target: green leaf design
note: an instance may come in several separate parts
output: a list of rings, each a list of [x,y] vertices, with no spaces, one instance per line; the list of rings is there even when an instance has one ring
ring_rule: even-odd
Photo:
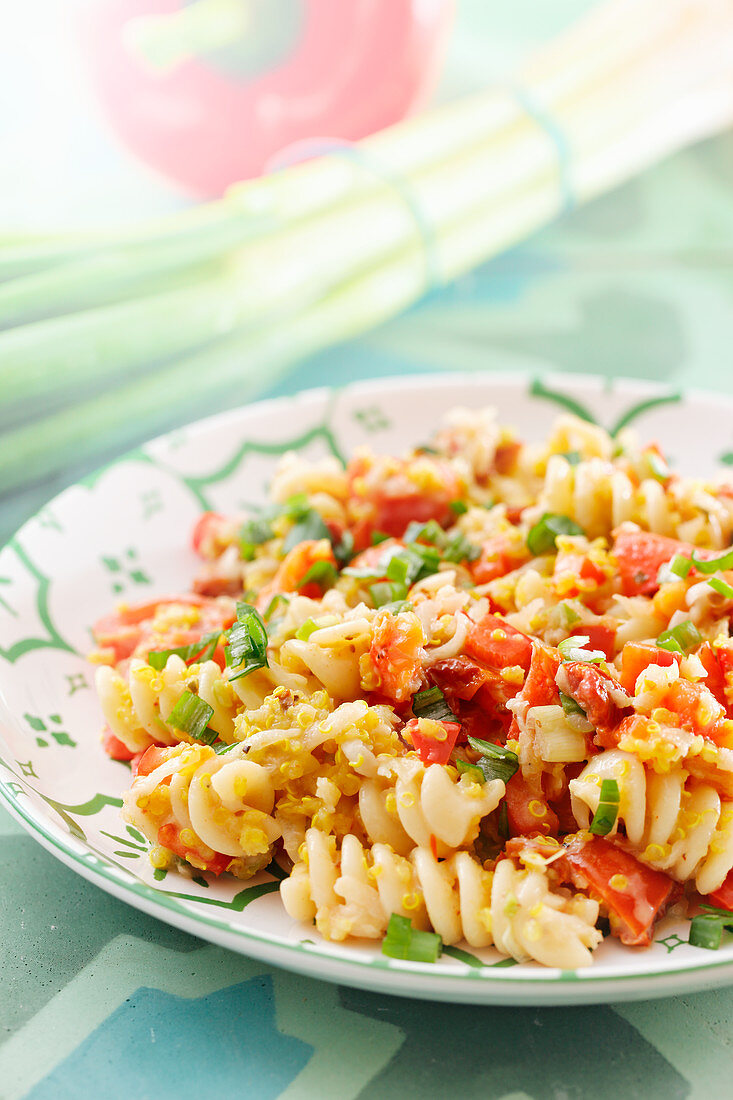
[[[166,892],[166,897],[171,897],[181,899],[199,904],[206,904],[232,910],[240,913],[252,902],[260,897],[279,890],[279,881],[261,884],[243,889],[229,901],[208,897],[194,896],[176,892]]]
[[[679,403],[683,395],[679,392],[670,392],[669,394],[661,395],[643,400],[630,407],[625,413],[620,416],[610,431],[611,436],[615,437],[620,431],[642,415],[654,408],[667,404]]]
[[[7,545],[5,553],[12,551],[18,558],[25,569],[37,583],[36,596],[36,610],[39,618],[48,633],[46,637],[28,637],[23,639],[6,649],[0,646],[0,656],[13,663],[26,653],[36,650],[48,648],[74,653],[76,651],[60,635],[51,619],[48,604],[49,579],[32,562],[19,542],[14,537]]]
[[[547,400],[586,421],[593,424],[597,424],[597,420],[592,413],[579,402],[563,393],[549,388],[538,378],[531,382],[529,391],[532,396]]]
[[[180,479],[190,489],[204,509],[210,509],[212,506],[206,495],[206,488],[229,477],[249,454],[256,454],[278,456],[291,450],[299,451],[318,439],[323,441],[332,455],[345,465],[345,458],[327,421],[295,437],[271,443],[248,441],[243,442],[232,457],[217,470],[212,473],[199,477],[185,476]]]
[[[473,968],[481,969],[492,964],[485,963],[479,958],[471,953],[457,947],[444,945],[442,953],[451,957]]]
[[[533,379],[529,388],[530,395],[547,400],[586,421],[598,425],[598,419],[580,402],[564,393],[546,386],[541,379]],[[641,400],[628,408],[607,431],[613,438],[622,430],[648,411],[663,405],[677,403],[682,400],[682,394],[677,391],[661,394]],[[730,457],[733,464],[733,453]]]

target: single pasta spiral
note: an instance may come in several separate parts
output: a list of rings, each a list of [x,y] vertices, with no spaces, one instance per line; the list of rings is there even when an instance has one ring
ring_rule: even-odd
[[[563,455],[553,454],[548,459],[544,485],[538,501],[538,511],[558,513],[570,516],[579,524],[590,538],[606,535],[625,521],[635,521],[651,532],[666,535],[674,534],[675,516],[669,497],[661,483],[653,478],[643,479],[637,486],[625,472],[601,457],[592,457],[573,465]]]
[[[154,843],[158,843],[160,830],[165,826],[174,826],[178,834],[190,833],[186,846],[193,851],[219,853],[243,862],[237,873],[253,874],[271,861],[273,843],[282,835],[272,815],[275,799],[275,790],[267,769],[243,757],[239,747],[219,757],[206,745],[181,746],[169,751],[164,761],[148,775],[138,777],[124,797],[123,812],[124,819],[136,826]]]
[[[234,717],[239,706],[239,699],[215,662],[207,661],[197,665],[187,666],[181,657],[174,654],[168,658],[164,669],[157,671],[143,660],[135,658],[131,660],[127,680],[114,668],[102,665],[96,672],[96,686],[104,716],[113,734],[132,752],[140,752],[154,743],[171,746],[181,740],[181,732],[166,723],[178,699],[186,691],[193,691],[214,709],[209,724],[223,740],[232,741],[234,731]]]
[[[303,859],[281,885],[282,900],[288,914],[298,921],[314,921],[322,935],[334,941],[348,937],[379,938],[384,935],[391,913],[410,918],[417,929],[433,928],[448,945],[464,940],[474,948],[495,945],[500,952],[521,960],[533,959],[547,965],[573,968],[591,964],[591,951],[602,938],[595,928],[599,904],[583,896],[551,891],[548,877],[540,868],[519,869],[509,860],[502,860],[491,873],[467,852],[456,852],[448,859],[440,862],[429,848],[416,846],[408,858],[393,851],[389,845],[377,843],[368,851],[354,835],[345,836],[339,853],[334,838],[312,828],[306,834]]]
[[[723,800],[713,787],[692,777],[680,766],[661,774],[646,768],[631,754],[618,750],[609,750],[593,758],[578,777],[570,782],[573,812],[580,828],[587,828],[599,801],[601,780],[614,778],[618,782],[620,800],[617,819],[612,832],[617,832],[619,822],[623,821],[627,838],[639,860],[682,882],[694,879],[697,890],[705,896],[720,886],[733,866],[733,802]]]
[[[366,835],[371,843],[387,843],[399,854],[406,855],[416,846],[432,848],[442,857],[476,840],[481,819],[496,809],[505,792],[504,781],[497,779],[479,785],[467,778],[454,779],[447,769],[437,763],[426,767],[414,754],[380,768],[382,774],[364,781],[359,788],[359,811]]]

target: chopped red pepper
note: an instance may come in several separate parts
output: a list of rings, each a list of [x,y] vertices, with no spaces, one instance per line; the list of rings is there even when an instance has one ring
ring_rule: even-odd
[[[462,726],[458,722],[424,720],[413,718],[405,726],[402,732],[407,734],[423,763],[447,765],[455,745]],[[431,735],[430,731],[431,727],[435,727],[435,736]]]
[[[573,883],[579,889],[589,889],[600,898],[609,910],[612,932],[627,945],[648,946],[651,942],[654,923],[668,903],[675,885],[670,877],[662,872],[648,868],[629,853],[599,836],[587,840],[575,836],[568,845],[566,859],[570,869]]]
[[[464,649],[467,654],[496,669],[519,666],[528,671],[532,655],[532,643],[530,638],[497,616],[487,614],[480,622],[472,626],[468,633]]]

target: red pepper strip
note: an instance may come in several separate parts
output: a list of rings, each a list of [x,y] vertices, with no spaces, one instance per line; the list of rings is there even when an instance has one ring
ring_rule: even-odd
[[[574,885],[582,889],[589,889],[601,899],[609,910],[613,934],[627,945],[648,946],[651,942],[654,923],[666,906],[675,885],[668,875],[645,866],[629,853],[600,837],[585,839],[575,836],[568,846],[566,858]]]

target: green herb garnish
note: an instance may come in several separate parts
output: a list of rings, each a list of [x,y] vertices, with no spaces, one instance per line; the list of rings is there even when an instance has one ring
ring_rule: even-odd
[[[589,831],[594,835],[605,836],[612,830],[617,820],[620,798],[618,784],[615,779],[602,779],[599,803],[590,825]]]
[[[518,770],[519,763],[517,754],[503,746],[468,736],[467,741],[473,749],[481,754],[476,766],[480,769],[486,781],[500,779],[507,783]]]
[[[208,724],[214,713],[213,708],[197,695],[185,690],[177,701],[167,719],[167,724],[196,740],[211,744],[217,737],[216,731],[210,729]]]
[[[264,622],[255,608],[246,603],[237,602],[237,620],[228,633],[228,639],[225,650],[227,666],[237,671],[229,677],[230,682],[245,676],[260,668],[268,667],[267,651],[268,637]]]
[[[576,522],[566,515],[545,513],[541,518],[530,530],[527,536],[527,546],[531,553],[536,556],[547,553],[556,547],[556,540],[558,536],[563,535],[576,536],[585,534],[583,530]]]
[[[409,918],[393,913],[390,918],[385,936],[382,942],[382,953],[389,957],[417,962],[436,963],[442,951],[442,940],[439,934],[414,929]]]
[[[202,663],[212,658],[222,632],[213,632],[204,636],[189,645],[163,650],[153,650],[148,653],[148,664],[153,668],[159,671],[165,668],[168,660],[172,655],[179,656],[186,664],[197,663]]]

